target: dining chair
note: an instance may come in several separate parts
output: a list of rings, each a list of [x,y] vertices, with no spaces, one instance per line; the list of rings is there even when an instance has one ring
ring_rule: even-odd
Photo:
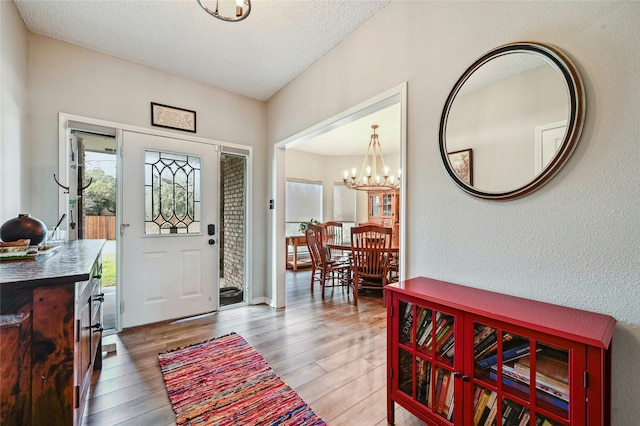
[[[324,230],[322,225],[312,224],[308,224],[305,233],[307,244],[311,258],[312,263],[311,286],[311,292],[314,292],[315,283],[320,283],[322,290],[323,299],[325,287],[329,287],[346,286],[348,288],[351,280],[350,275],[350,270],[351,266],[347,258],[345,261],[337,258],[330,258],[329,251],[324,239]]]
[[[330,221],[322,224],[324,233],[324,241],[325,245],[329,246],[334,245],[341,245],[343,242],[343,223],[334,221]],[[335,248],[329,248],[330,258],[338,258],[343,256],[343,251]]]
[[[391,256],[392,229],[378,225],[366,225],[352,228],[351,233],[352,268],[353,274],[353,278],[352,283],[354,291],[354,301],[357,306],[360,290],[371,289],[382,289],[384,298],[384,286],[388,283],[389,263]]]

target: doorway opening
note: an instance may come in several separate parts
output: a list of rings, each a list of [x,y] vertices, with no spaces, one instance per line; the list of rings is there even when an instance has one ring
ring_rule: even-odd
[[[116,250],[116,224],[117,194],[116,179],[117,173],[116,138],[112,135],[107,135],[78,130],[71,130],[71,136],[76,139],[77,171],[77,182],[78,194],[76,208],[76,221],[77,239],[106,239],[102,252],[103,269],[102,274],[102,282],[105,299],[102,309],[103,314],[102,325],[106,334],[116,331],[116,281],[117,273]]]
[[[358,166],[367,148],[358,142],[367,141],[372,123],[388,130],[383,149],[385,155],[406,177],[406,148],[407,86],[406,82],[277,143],[274,147],[275,171],[274,175],[275,199],[286,206],[289,202],[286,187],[286,181],[292,178],[317,180],[325,182],[323,193],[323,220],[343,222],[343,227],[378,220],[371,207],[371,197],[364,191],[357,191],[354,207],[352,198],[343,197],[345,189],[343,185],[344,171]],[[274,272],[272,285],[274,306],[279,308],[286,307],[285,274],[289,261],[289,239],[287,235],[285,212],[280,209],[273,217],[274,252],[272,268]],[[401,179],[396,196],[398,200],[393,226],[399,254],[398,279],[404,279],[405,249],[406,199],[402,196],[406,187],[405,179]]]
[[[247,228],[247,155],[243,154],[223,151],[220,158],[220,212],[219,216],[221,232],[220,237],[220,279],[219,306],[221,307],[246,303],[247,297],[247,260],[246,256]]]

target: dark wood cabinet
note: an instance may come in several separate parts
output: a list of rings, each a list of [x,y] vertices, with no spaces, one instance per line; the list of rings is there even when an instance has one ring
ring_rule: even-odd
[[[394,424],[394,403],[400,404],[429,425],[493,425],[564,426],[582,424],[610,425],[610,386],[611,340],[616,320],[609,316],[525,299],[420,277],[387,286],[388,322],[388,423]]]
[[[101,365],[101,310],[103,297],[101,279],[101,251],[104,240],[85,240],[67,243],[54,253],[41,258],[23,261],[3,262],[0,266],[0,354],[2,358],[1,405],[0,424],[36,424],[59,425],[81,424],[83,411],[91,380],[91,371]]]

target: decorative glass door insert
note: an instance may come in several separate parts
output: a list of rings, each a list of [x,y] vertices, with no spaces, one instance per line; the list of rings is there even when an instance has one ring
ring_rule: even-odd
[[[201,227],[201,214],[200,210],[201,196],[201,160],[199,156],[151,150],[145,150],[145,235],[184,234],[200,233]]]

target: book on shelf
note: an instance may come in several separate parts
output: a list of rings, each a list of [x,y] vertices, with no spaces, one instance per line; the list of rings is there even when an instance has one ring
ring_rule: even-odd
[[[452,323],[451,325],[445,333],[438,339],[437,340],[436,347],[436,351],[439,353],[443,353],[443,349],[445,345],[449,342],[449,340],[453,338],[454,334],[454,327]]]
[[[497,394],[496,392],[492,391],[490,394],[486,404],[480,417],[478,422],[478,426],[484,426],[485,423],[494,405],[496,404]]]
[[[424,334],[427,328],[431,322],[431,312],[429,309],[421,307],[417,307],[418,316],[417,314],[418,319],[416,327],[416,341],[420,341],[421,338]]]
[[[431,343],[433,339],[433,329],[435,326],[436,343],[438,340],[438,336],[441,336],[444,328],[449,324],[449,316],[436,312],[436,324],[430,328],[428,328],[428,332],[423,335],[423,344],[419,346],[426,346],[429,348],[431,347]]]
[[[494,329],[486,325],[475,323],[474,328],[474,347],[476,347],[480,342],[486,338],[494,331],[496,331]]]
[[[568,402],[570,392],[568,384],[566,384],[550,379],[539,373],[535,377],[536,388],[551,395],[562,399]],[[503,374],[516,380],[528,384],[530,375],[528,369],[524,371],[518,367],[517,362],[514,367],[510,367],[507,365],[503,365]]]
[[[431,376],[431,363],[419,358],[416,364],[417,373],[416,390],[416,399],[423,404],[427,405],[429,395]]]
[[[530,415],[528,411],[524,412],[520,419],[519,426],[527,426],[529,425]]]
[[[485,339],[479,346],[478,352],[474,351],[474,359],[478,360],[490,355],[497,351],[498,348],[497,333],[490,335],[490,338]],[[512,340],[513,339],[512,335],[508,333],[504,333],[502,338],[503,344]],[[490,341],[488,345],[483,345],[486,341]]]
[[[436,337],[436,345],[443,340],[444,336],[447,334],[450,329],[453,329],[453,317],[446,315],[441,315],[436,327],[436,333],[435,331]],[[425,344],[430,349],[433,338],[431,334],[428,335]]]
[[[548,355],[549,353],[547,348],[545,346],[536,356],[536,372],[550,378],[563,383],[568,384],[568,374],[569,368],[568,363],[568,359],[559,359]],[[517,362],[523,367],[530,368],[530,356],[525,356]]]
[[[432,403],[431,407],[434,412],[437,412],[439,402],[440,398],[440,392],[442,387],[443,377],[443,370],[436,368],[435,371],[435,383],[433,391]]]
[[[506,398],[503,398],[502,407],[502,426],[519,426],[520,423],[524,415],[528,413],[528,409],[517,403],[510,400]]]
[[[453,383],[450,383],[450,375],[445,372],[441,372],[442,376],[442,382],[439,387],[437,393],[438,391],[438,403],[436,408],[434,403],[434,409],[437,413],[444,414],[444,409],[448,388],[449,387],[453,387]]]
[[[433,327],[434,321],[429,321],[422,334],[421,334],[419,339],[417,339],[417,344],[420,346],[424,346],[424,345],[427,340],[431,335],[431,331]],[[435,322],[438,323],[441,321],[441,316],[440,312],[436,312],[436,315]]]
[[[476,408],[479,402],[480,397],[482,393],[482,388],[478,386],[476,386],[474,392],[474,396],[473,401],[474,413]]]
[[[502,423],[503,425],[507,425],[511,424],[512,419],[514,416],[515,407],[513,405],[509,400],[505,399],[503,399],[502,408]]]
[[[568,402],[558,397],[546,392],[539,392],[536,396],[537,399],[553,405],[564,410],[568,410]],[[509,376],[505,375],[503,370],[503,375],[502,379],[503,385],[511,388],[528,395],[530,392],[530,387],[529,385]],[[493,369],[490,373],[490,378],[493,380],[497,380],[497,373]]]
[[[446,394],[443,408],[442,413],[445,418],[450,418],[451,413],[453,409],[453,401],[455,385],[455,373],[451,371],[449,379],[449,383]]]
[[[493,403],[488,415],[484,423],[484,426],[492,426],[496,424],[496,420],[498,404],[497,398],[496,398]]]
[[[478,426],[479,423],[485,408],[486,407],[490,397],[493,392],[487,389],[482,389],[478,402],[474,409],[474,413],[473,422],[474,426]]]
[[[448,421],[453,421],[454,409],[454,405],[455,401],[456,400],[452,399],[450,404],[448,413],[446,417]]]
[[[401,342],[412,342],[412,331],[414,315],[413,304],[407,302],[400,325],[401,326],[400,339]]]
[[[443,355],[444,357],[448,358],[452,358],[453,356],[454,350],[453,350],[455,343],[455,336],[453,332],[442,344],[439,353]]]
[[[545,376],[538,372],[535,377],[536,387],[541,390],[566,400],[567,402],[569,399],[569,385]],[[519,366],[516,362],[513,369],[517,375],[529,377],[530,373],[528,368]],[[517,377],[515,373],[510,375]]]
[[[481,354],[486,353],[487,349],[494,344],[497,340],[497,332],[493,332],[483,339],[476,345],[474,347],[474,357],[479,357]]]
[[[530,350],[530,343],[527,341],[517,341],[513,344],[506,348],[503,348],[502,359],[503,363],[509,362],[529,354]],[[498,358],[498,353],[476,361],[476,366],[483,369],[491,367],[493,365],[497,364]]]

